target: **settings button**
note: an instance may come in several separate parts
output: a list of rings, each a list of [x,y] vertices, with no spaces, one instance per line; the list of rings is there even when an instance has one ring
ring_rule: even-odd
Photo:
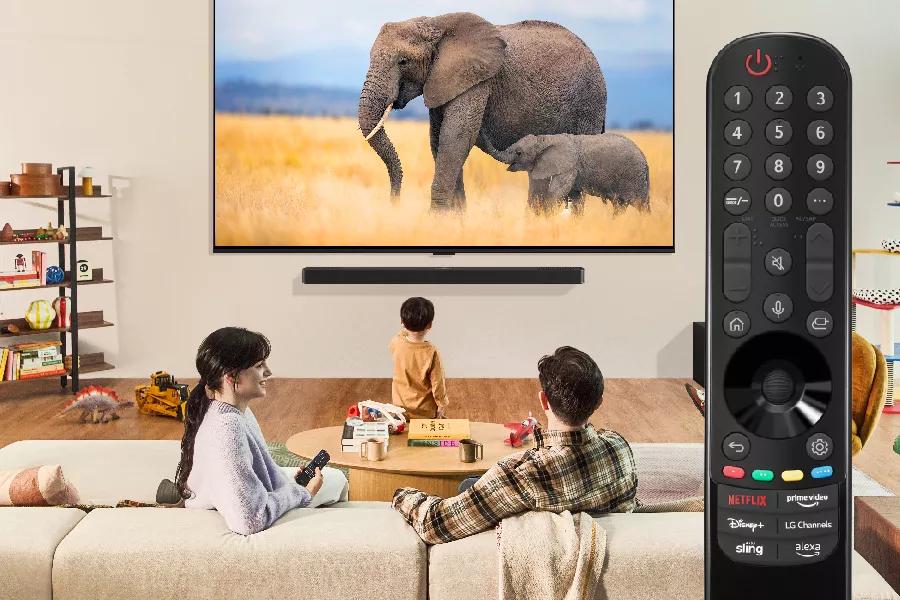
[[[809,437],[806,443],[806,450],[811,459],[822,461],[830,457],[833,451],[833,440],[827,435],[823,433],[816,433]]]

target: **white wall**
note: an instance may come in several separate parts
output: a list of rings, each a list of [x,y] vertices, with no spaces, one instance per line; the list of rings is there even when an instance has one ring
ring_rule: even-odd
[[[453,257],[407,255],[211,255],[210,9],[206,3],[168,0],[91,0],[42,2],[6,0],[0,25],[0,62],[5,82],[0,97],[0,173],[17,172],[20,161],[86,164],[129,180],[120,199],[79,204],[80,225],[103,224],[117,240],[79,245],[83,255],[115,277],[116,285],[81,288],[81,310],[104,308],[118,327],[82,333],[83,344],[106,351],[109,361],[120,367],[112,375],[141,377],[163,367],[182,377],[192,376],[195,347],[206,333],[225,324],[242,324],[268,334],[275,347],[271,363],[278,375],[302,377],[388,376],[387,342],[397,326],[400,302],[411,294],[431,297],[438,308],[433,339],[443,352],[450,377],[533,376],[536,359],[560,344],[572,344],[591,352],[608,376],[682,376],[691,374],[690,322],[703,318],[705,191],[704,183],[705,77],[710,61],[725,43],[742,34],[760,30],[802,30],[828,38],[843,51],[853,71],[855,95],[854,232],[858,244],[875,245],[888,232],[886,216],[900,224],[900,212],[890,215],[884,204],[900,186],[900,166],[891,171],[884,161],[900,158],[900,124],[892,112],[900,89],[900,39],[895,34],[900,5],[884,0],[863,11],[847,3],[679,1],[676,11],[676,250],[675,254],[527,255],[461,255]],[[300,269],[307,265],[583,265],[586,269],[586,285],[567,287],[459,287],[437,286],[306,287],[298,283]],[[50,218],[48,203],[27,205],[3,201],[0,219],[25,228]],[[17,317],[34,292],[0,293],[0,311]],[[9,269],[12,253],[0,253],[0,268]]]

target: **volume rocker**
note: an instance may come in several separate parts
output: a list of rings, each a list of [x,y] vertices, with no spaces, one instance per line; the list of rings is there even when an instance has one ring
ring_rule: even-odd
[[[751,233],[748,227],[741,223],[733,223],[727,227],[724,233],[723,256],[724,260],[723,283],[723,291],[726,298],[732,302],[742,302],[749,297],[751,286],[751,246],[752,242]]]

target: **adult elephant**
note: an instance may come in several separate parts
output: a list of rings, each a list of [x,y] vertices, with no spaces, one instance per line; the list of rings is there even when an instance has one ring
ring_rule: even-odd
[[[559,24],[541,21],[529,21],[497,26],[472,13],[455,13],[432,17],[422,17],[383,25],[372,47],[368,72],[360,96],[358,118],[363,135],[387,166],[392,196],[399,195],[403,172],[397,153],[383,127],[390,109],[400,109],[421,94],[430,115],[430,143],[435,165],[431,194],[431,209],[438,211],[450,209],[465,210],[465,197],[462,168],[473,144],[486,151],[491,146],[502,151],[527,134],[591,134],[604,132],[607,94],[604,78],[595,56],[582,40]]]

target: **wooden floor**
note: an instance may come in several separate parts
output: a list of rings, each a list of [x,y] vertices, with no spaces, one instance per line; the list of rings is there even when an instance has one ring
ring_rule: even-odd
[[[79,424],[76,415],[56,416],[71,396],[59,389],[56,379],[0,384],[0,447],[21,439],[180,439],[183,425],[175,419],[143,415],[131,408],[124,410],[121,419],[105,424]],[[618,431],[630,442],[704,442],[703,420],[684,391],[688,379],[607,379],[603,403],[592,419],[594,425]],[[267,399],[251,404],[266,438],[271,441],[284,441],[293,433],[314,428],[342,424],[349,405],[363,399],[390,402],[390,379],[274,379],[269,382]],[[538,382],[533,379],[452,379],[447,382],[451,404],[446,414],[450,417],[499,423],[522,420],[531,411],[544,424],[545,418],[538,401]],[[900,432],[900,415],[884,415],[874,435],[863,451],[854,458],[854,464],[885,486],[900,494],[900,457],[892,452],[892,441]],[[89,382],[114,388],[121,398],[133,398],[134,386],[147,383],[145,379],[94,379]]]

